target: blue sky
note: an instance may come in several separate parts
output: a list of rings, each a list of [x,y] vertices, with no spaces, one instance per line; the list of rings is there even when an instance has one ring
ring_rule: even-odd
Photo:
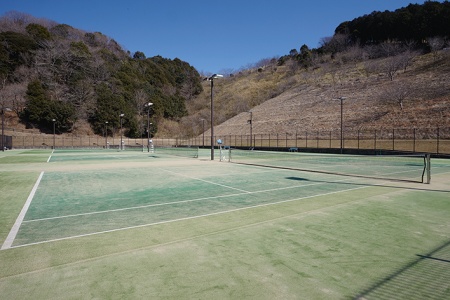
[[[78,0],[74,1],[56,0],[0,0],[0,15],[13,10],[48,19],[90,32],[98,31],[114,39],[125,49],[131,52],[142,51],[148,57],[158,55],[171,59],[178,58],[189,63],[201,72],[210,73],[225,71],[234,71],[265,58],[270,58],[288,54],[291,49],[299,49],[304,43],[311,48],[318,48],[321,38],[333,35],[335,29],[340,23],[375,11],[394,10],[412,3],[423,4],[425,0],[313,0],[239,0],[217,1],[189,0],[135,0],[129,1],[105,0]]]

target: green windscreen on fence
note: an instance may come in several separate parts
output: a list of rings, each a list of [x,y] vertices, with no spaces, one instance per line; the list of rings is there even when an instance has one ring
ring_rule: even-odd
[[[430,172],[429,155],[425,154],[401,155],[376,155],[372,156],[366,155],[318,154],[291,152],[261,151],[230,149],[230,162],[251,165],[272,167],[277,168],[298,170],[340,175],[381,179],[423,182],[426,175],[426,182],[429,183],[430,179]]]

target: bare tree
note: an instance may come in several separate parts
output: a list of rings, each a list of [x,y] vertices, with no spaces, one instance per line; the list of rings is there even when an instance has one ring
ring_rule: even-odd
[[[36,18],[31,15],[27,14],[16,11],[10,11],[5,14],[0,20],[0,32],[3,31],[13,31],[17,32],[24,33],[26,32],[25,27],[30,23],[34,21],[35,19]]]
[[[404,66],[405,57],[402,53],[398,55],[389,57],[383,61],[383,69],[386,74],[390,80],[391,81],[393,81],[398,71],[402,69]]]
[[[25,106],[25,96],[27,85],[28,84],[24,83],[6,84],[6,81],[4,81],[0,90],[0,97],[7,107],[11,109],[18,114],[22,111]]]
[[[136,110],[140,113],[139,114],[140,116],[142,112],[144,107],[149,101],[149,97],[147,93],[144,90],[140,89],[135,91],[134,96]]]
[[[379,64],[377,61],[373,60],[366,60],[365,62],[364,60],[363,67],[364,75],[368,78],[371,74],[378,73],[380,69]]]
[[[419,52],[411,49],[408,49],[401,54],[402,58],[401,57],[401,62],[403,69],[403,71],[406,71],[408,66],[410,66],[414,58],[418,56],[419,54]]]
[[[435,61],[436,60],[439,58],[438,53],[439,50],[443,49],[445,45],[445,42],[444,38],[436,36],[437,37],[431,37],[427,39],[427,43],[429,44],[431,52],[433,53],[433,57]]]
[[[88,80],[79,80],[68,92],[68,96],[70,101],[75,108],[77,113],[77,117],[85,119],[90,115],[94,114],[95,104],[95,100],[93,87],[92,83]]]
[[[381,102],[386,104],[395,103],[399,106],[402,111],[404,107],[404,102],[409,96],[413,94],[413,86],[408,82],[397,82],[395,83],[386,84],[382,89],[379,94],[380,100]]]
[[[321,39],[320,43],[324,50],[333,54],[346,50],[347,48],[350,44],[350,36],[347,34],[335,34],[334,36],[330,37],[326,37]]]

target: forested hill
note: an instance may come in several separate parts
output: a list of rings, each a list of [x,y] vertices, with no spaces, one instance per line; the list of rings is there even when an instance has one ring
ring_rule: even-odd
[[[29,128],[36,127],[44,131],[52,129],[54,120],[57,133],[71,132],[78,123],[89,124],[96,134],[103,132],[105,122],[109,123],[110,130],[117,129],[120,125],[120,114],[124,114],[122,121],[127,135],[131,137],[141,136],[145,130],[147,113],[151,116],[153,125],[151,129],[155,133],[158,124],[155,120],[163,118],[176,120],[187,114],[185,105],[186,101],[201,92],[200,76],[196,70],[186,62],[176,59],[172,60],[159,57],[146,58],[143,52],[128,53],[114,40],[98,32],[93,33],[80,30],[65,24],[58,24],[52,21],[37,18],[18,12],[10,12],[0,18],[0,59],[1,101],[2,107],[12,108]],[[153,102],[152,106],[145,105]]]
[[[349,34],[353,41],[357,41],[363,45],[372,43],[380,43],[386,41],[408,41],[421,42],[431,37],[438,36],[443,37],[450,36],[450,2],[446,1],[442,3],[435,1],[427,1],[422,5],[416,4],[412,4],[394,11],[385,11],[383,12],[375,11],[370,14],[359,17],[351,21],[347,21],[340,24],[335,31],[336,34]]]

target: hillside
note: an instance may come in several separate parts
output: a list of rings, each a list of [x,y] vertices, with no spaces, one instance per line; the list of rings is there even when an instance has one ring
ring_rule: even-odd
[[[310,50],[306,44],[281,57],[263,59],[252,67],[229,75],[216,81],[214,92],[215,135],[249,134],[248,120],[252,111],[253,134],[294,133],[300,131],[336,131],[340,125],[340,102],[332,100],[344,96],[344,127],[348,129],[449,127],[449,84],[448,80],[450,55],[448,27],[435,24],[447,24],[450,16],[450,6],[448,2],[427,1],[424,5],[410,5],[392,12],[376,12],[339,24],[333,36],[322,38],[320,48]],[[50,133],[55,128],[57,134],[77,136],[87,135],[110,136],[121,134],[134,138],[146,138],[148,131],[154,137],[193,137],[210,133],[210,85],[188,62],[168,59],[158,56],[148,58],[140,50],[131,55],[112,39],[99,32],[86,32],[70,26],[12,11],[0,18],[0,104],[2,108],[10,108],[13,112],[6,112],[6,126],[27,133]],[[420,24],[421,31],[413,31],[415,24]],[[391,32],[385,28],[399,29]],[[374,36],[373,31],[383,34]]]
[[[118,129],[123,126],[125,134],[130,137],[142,137],[147,130],[147,115],[149,114],[153,125],[150,130],[154,133],[158,130],[158,121],[163,119],[176,120],[187,114],[185,102],[201,92],[200,76],[196,70],[186,62],[176,58],[172,60],[158,56],[146,58],[144,53],[138,51],[132,54],[125,50],[113,39],[98,32],[88,32],[63,24],[17,12],[10,12],[0,18],[0,106],[13,110],[27,129],[38,129],[42,132],[51,132],[54,125],[58,134],[104,134],[105,122],[109,124],[108,135],[118,134]]]
[[[450,73],[450,51],[445,50],[438,53],[414,56],[406,69],[399,69],[391,79],[386,68],[391,58],[383,58],[375,60],[358,62],[336,66],[336,62],[331,60],[319,64],[312,69],[297,69],[294,73],[288,70],[289,66],[278,67],[272,64],[237,76],[216,80],[214,87],[214,94],[216,120],[215,135],[219,136],[230,135],[249,135],[249,127],[247,122],[250,118],[248,111],[252,111],[253,125],[253,134],[279,134],[307,131],[311,132],[336,130],[340,129],[340,101],[332,100],[341,97],[347,97],[344,101],[344,125],[345,129],[423,128],[450,127],[450,81],[448,77]],[[201,134],[202,118],[206,120],[206,135],[210,135],[208,106],[182,121],[196,123],[192,127],[197,129],[197,134]],[[210,89],[209,82],[204,82],[204,92],[200,97],[203,103],[208,103]],[[264,99],[268,99],[254,107],[249,99]],[[228,119],[227,115],[240,108],[241,112]],[[190,103],[188,109],[195,107],[196,103]]]

